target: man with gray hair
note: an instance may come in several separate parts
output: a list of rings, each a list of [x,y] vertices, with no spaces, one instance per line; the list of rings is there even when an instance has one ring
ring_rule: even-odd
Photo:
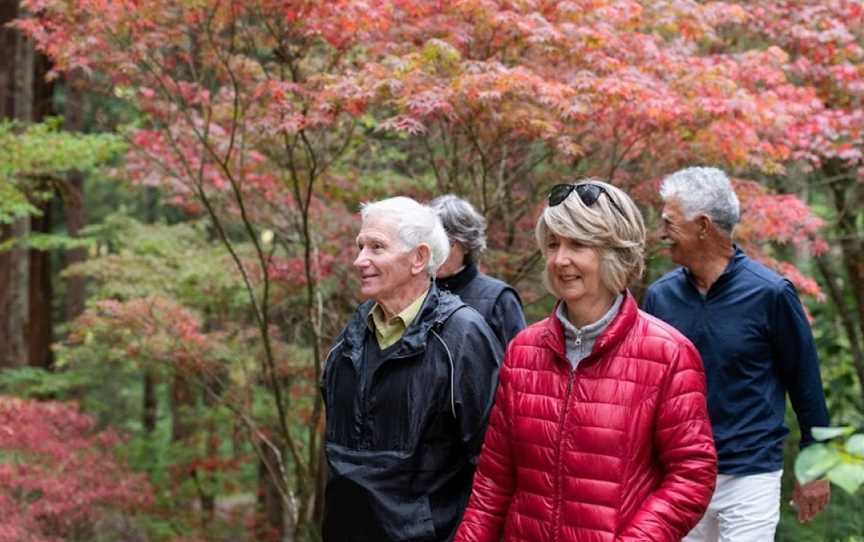
[[[787,392],[801,428],[801,447],[813,442],[811,428],[829,424],[816,350],[810,327],[794,286],[788,280],[750,258],[732,242],[732,232],[739,219],[739,201],[726,174],[717,168],[687,168],[665,178],[660,188],[664,234],[673,261],[683,266],[661,277],[647,290],[644,309],[673,325],[691,340],[702,356],[707,382],[709,411],[719,462],[717,485],[709,509],[685,541],[710,541],[761,542],[773,539],[779,518],[780,487],[783,462],[783,441],[788,432],[784,419]],[[829,503],[831,485],[823,479],[796,486],[793,496],[800,521],[809,521]]]
[[[451,194],[435,198],[430,204],[438,213],[450,241],[450,255],[438,271],[436,280],[439,287],[457,295],[465,302],[482,314],[504,348],[517,333],[527,326],[520,298],[514,288],[502,281],[489,276],[479,271],[478,266],[479,257],[486,250],[486,220],[468,201]]]
[[[322,534],[324,542],[443,542],[451,539],[466,504],[497,382],[502,347],[481,315],[454,295],[438,290],[432,279],[448,255],[449,243],[436,211],[407,197],[396,197],[364,205],[361,211],[362,224],[357,239],[358,255],[353,264],[359,276],[361,295],[368,300],[356,310],[328,355],[321,382],[326,412],[325,453],[329,469]]]

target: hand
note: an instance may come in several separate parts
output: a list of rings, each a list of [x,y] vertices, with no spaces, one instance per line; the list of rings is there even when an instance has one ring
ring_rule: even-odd
[[[797,507],[797,514],[799,522],[805,523],[811,520],[826,507],[830,500],[830,482],[827,480],[815,480],[801,485],[796,479],[792,499]]]

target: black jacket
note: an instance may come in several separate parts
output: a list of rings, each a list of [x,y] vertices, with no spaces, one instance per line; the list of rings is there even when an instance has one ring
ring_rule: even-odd
[[[386,357],[372,374],[365,374],[364,351],[368,342],[376,340],[366,321],[373,304],[370,300],[358,308],[327,357],[322,382],[326,411],[326,455],[329,469],[322,536],[325,542],[436,542],[450,540],[464,511],[495,390],[502,353],[501,346],[481,316],[456,297],[432,286],[420,311],[399,342],[384,351]]]
[[[526,327],[526,322],[520,298],[516,290],[504,282],[480,272],[475,264],[469,264],[459,272],[449,277],[437,279],[437,284],[441,288],[457,295],[467,304],[482,314],[505,349],[510,340],[520,331]]]

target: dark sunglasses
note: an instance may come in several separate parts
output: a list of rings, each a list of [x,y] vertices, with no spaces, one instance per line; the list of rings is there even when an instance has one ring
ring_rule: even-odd
[[[618,212],[625,218],[626,214],[622,209],[615,201],[604,187],[600,185],[591,183],[581,183],[577,184],[563,184],[555,185],[551,190],[548,197],[548,205],[551,207],[557,206],[567,199],[574,190],[584,205],[589,207],[593,206],[602,194],[606,195],[609,201]]]

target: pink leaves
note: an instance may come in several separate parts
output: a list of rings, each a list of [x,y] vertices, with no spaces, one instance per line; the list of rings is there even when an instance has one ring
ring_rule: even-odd
[[[819,231],[824,223],[800,198],[791,194],[774,194],[763,186],[751,181],[738,180],[735,184],[742,206],[742,220],[736,231],[736,238],[746,243],[760,259],[786,276],[805,294],[821,297],[822,293],[816,281],[806,276],[791,264],[778,261],[765,255],[761,247],[769,242],[791,243],[801,250],[807,250],[814,255],[822,254],[828,248],[825,240],[820,236]]]
[[[423,134],[426,132],[426,128],[420,120],[406,115],[401,115],[387,119],[379,124],[378,129],[384,131],[393,131],[405,133],[414,136]]]
[[[114,432],[95,432],[93,419],[79,412],[76,406],[53,402],[38,402],[0,396],[0,450],[4,459],[0,464],[0,541],[21,541],[58,540],[83,532],[100,517],[104,509],[137,509],[152,503],[151,490],[144,477],[127,472],[110,454],[120,439]]]
[[[199,317],[178,302],[157,296],[138,298],[123,302],[112,300],[101,301],[95,310],[85,312],[84,320],[78,323],[75,329],[81,331],[87,330],[89,326],[98,326],[108,333],[100,339],[133,347],[126,352],[134,356],[138,362],[176,364],[179,369],[196,371],[208,364],[209,343],[202,331]],[[74,333],[69,340],[73,342],[82,336]],[[117,333],[111,333],[111,329],[116,329]]]
[[[421,117],[434,116],[441,116],[448,117],[452,116],[454,110],[452,106],[441,92],[435,90],[421,91],[407,98],[407,106],[410,112]]]
[[[299,257],[283,259],[283,258],[274,259],[271,263],[269,271],[270,278],[281,283],[290,288],[306,287],[307,282],[305,272],[305,267],[303,259]],[[313,270],[319,280],[327,278],[333,271],[333,266],[337,259],[332,255],[324,253],[318,255],[318,257],[312,264]]]
[[[796,196],[788,194],[777,195],[763,194],[748,201],[746,209],[747,223],[752,230],[752,239],[758,241],[772,240],[782,242],[787,242],[802,246],[815,237],[825,221],[813,215],[811,209]]]
[[[761,16],[752,23],[793,56],[787,67],[803,84],[811,86],[825,105],[825,111],[815,111],[809,120],[801,123],[801,132],[795,135],[796,157],[806,159],[815,167],[820,167],[825,160],[838,159],[848,164],[851,169],[864,167],[860,153],[855,150],[864,144],[860,119],[860,100],[864,93],[864,49],[861,45],[864,34],[864,15],[860,2],[849,2],[842,0],[789,0],[785,1],[763,1],[758,3]]]

